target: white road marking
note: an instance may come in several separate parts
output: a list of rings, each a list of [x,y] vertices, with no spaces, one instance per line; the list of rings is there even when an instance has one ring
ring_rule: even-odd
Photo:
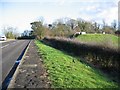
[[[3,43],[7,41],[5,41],[0,41],[0,43]]]
[[[8,44],[7,45],[0,47],[2,48],[4,48],[10,45]]]
[[[10,45],[11,44],[16,44],[16,41],[14,42],[1,47],[2,48],[4,48]],[[2,43],[4,42],[0,42],[1,43]]]

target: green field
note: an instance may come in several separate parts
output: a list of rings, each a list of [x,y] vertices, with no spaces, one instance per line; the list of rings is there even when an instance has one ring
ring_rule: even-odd
[[[81,62],[79,58],[73,57],[64,53],[63,52],[53,48],[49,46],[44,45],[44,44],[39,41],[35,41],[36,44],[38,48],[39,53],[42,55],[43,61],[47,70],[49,74],[49,78],[52,83],[52,87],[55,88],[114,88],[118,87],[117,84],[111,81],[104,75],[98,70],[96,70],[85,64]]]
[[[114,48],[118,48],[118,43],[119,45],[118,39],[119,41],[120,37],[114,35],[108,34],[87,34],[83,35],[80,35],[74,39],[81,42],[83,42],[97,45],[101,45],[107,47]]]

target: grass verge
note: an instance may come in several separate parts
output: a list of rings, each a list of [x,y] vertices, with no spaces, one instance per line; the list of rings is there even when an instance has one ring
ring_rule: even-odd
[[[49,75],[49,79],[51,80],[52,84],[52,88],[116,88],[118,87],[117,84],[111,81],[102,74],[101,72],[94,69],[81,62],[79,58],[73,57],[64,53],[63,52],[53,48],[49,46],[44,45],[44,44],[39,41],[35,41],[36,46],[37,45],[39,53],[41,54],[45,65],[48,71]]]

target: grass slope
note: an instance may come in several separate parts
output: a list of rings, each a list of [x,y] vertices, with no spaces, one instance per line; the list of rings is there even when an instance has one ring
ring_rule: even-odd
[[[52,82],[52,87],[55,88],[112,88],[117,87],[117,84],[116,84],[112,82],[107,78],[103,76],[103,74],[99,73],[101,72],[95,70],[88,66],[82,63],[81,63],[79,59],[68,55],[64,53],[61,51],[55,49],[49,46],[47,46],[42,43],[38,41],[35,41],[36,44],[38,48],[38,50],[42,56],[42,57],[44,61],[44,63],[47,69],[49,74],[49,78]]]
[[[118,42],[119,44],[118,39],[120,39],[120,37],[114,35],[108,34],[86,34],[84,35],[80,35],[77,37],[75,39],[82,42],[93,43],[94,44],[106,46],[114,48],[118,48]]]

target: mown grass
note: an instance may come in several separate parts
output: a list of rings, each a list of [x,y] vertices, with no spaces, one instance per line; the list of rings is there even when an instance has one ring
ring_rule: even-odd
[[[105,47],[116,48],[118,49],[118,46],[120,43],[119,44],[120,37],[114,35],[108,34],[87,34],[83,35],[80,35],[74,39],[82,42],[83,42],[95,44],[105,46]]]
[[[73,57],[64,53],[63,52],[46,45],[45,45],[39,41],[35,41],[36,44],[38,48],[39,53],[41,54],[45,65],[47,70],[48,70],[49,75],[49,79],[50,79],[52,83],[52,87],[55,88],[114,88],[118,87],[117,84],[111,81],[107,78],[99,71],[96,70],[85,64],[81,62],[79,58]]]

